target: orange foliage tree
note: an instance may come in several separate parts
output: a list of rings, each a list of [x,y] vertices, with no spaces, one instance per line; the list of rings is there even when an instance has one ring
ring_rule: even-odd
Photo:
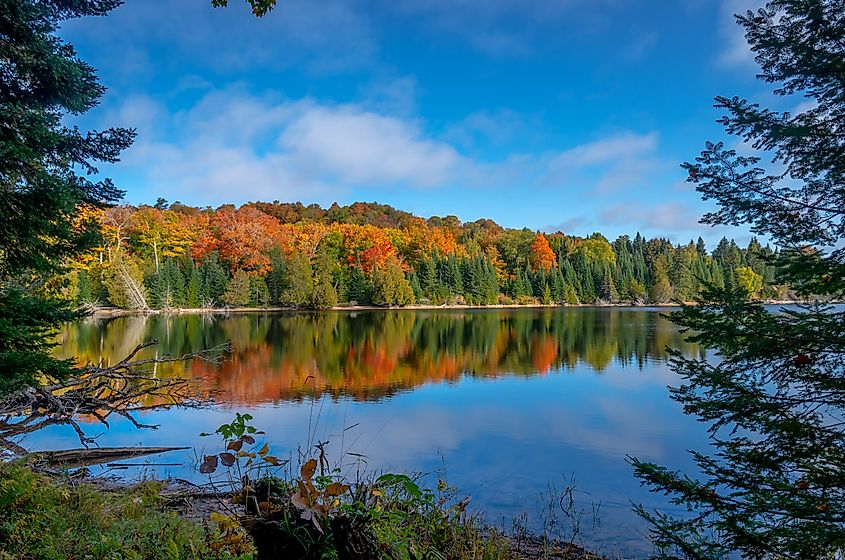
[[[343,228],[344,237],[343,251],[346,256],[348,264],[355,265],[359,263],[365,273],[370,273],[374,267],[384,265],[388,258],[397,254],[396,248],[386,228],[380,228],[368,225],[364,226],[348,225]]]
[[[556,266],[557,262],[555,254],[551,248],[547,239],[544,234],[537,234],[531,245],[530,252],[530,258],[532,267],[534,271],[542,270],[547,271]]]
[[[195,243],[194,258],[201,258],[202,251],[212,247],[219,252],[221,258],[231,264],[232,270],[239,269],[264,273],[270,269],[270,251],[273,247],[283,245],[288,241],[288,232],[278,220],[255,208],[246,206],[236,210],[232,205],[219,208],[212,218],[210,225],[213,235],[213,241],[205,231],[198,239],[199,246]]]

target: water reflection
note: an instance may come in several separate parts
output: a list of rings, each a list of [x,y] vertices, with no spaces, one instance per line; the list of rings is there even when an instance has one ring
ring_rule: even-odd
[[[138,343],[155,338],[162,341],[156,352],[180,355],[232,341],[233,353],[223,364],[181,363],[157,370],[157,375],[195,377],[207,388],[219,390],[222,405],[200,410],[157,410],[144,413],[142,422],[161,425],[159,430],[140,430],[117,419],[98,441],[99,445],[187,445],[192,450],[168,455],[167,461],[182,464],[162,470],[150,466],[153,475],[202,480],[194,465],[194,453],[215,443],[199,436],[232,419],[233,411],[250,412],[277,456],[311,448],[314,441],[331,441],[328,453],[353,475],[362,455],[371,470],[440,473],[473,499],[472,505],[496,525],[528,512],[532,529],[540,529],[541,492],[574,474],[582,503],[602,502],[600,529],[584,535],[586,542],[613,556],[641,557],[650,552],[643,523],[630,510],[630,501],[672,509],[665,499],[640,487],[625,459],[628,454],[684,470],[692,469],[686,450],[707,445],[702,427],[669,398],[666,386],[678,382],[666,364],[666,346],[680,349],[686,356],[699,353],[656,309],[546,309],[394,311],[128,317],[85,321],[69,326],[62,334],[62,354],[88,361],[114,362],[132,350]],[[76,434],[59,426],[33,434],[25,444],[32,449],[77,447]]]
[[[650,361],[666,359],[666,346],[679,348],[687,355],[699,352],[658,313],[651,311],[607,308],[603,309],[546,309],[444,311],[381,311],[220,315],[134,316],[89,320],[67,327],[61,334],[61,355],[75,356],[82,362],[113,362],[120,359],[141,342],[157,339],[161,342],[151,353],[182,355],[232,342],[232,356],[217,366],[203,362],[163,365],[157,373],[162,376],[192,376],[201,379],[205,388],[218,391],[222,402],[250,405],[286,400],[298,400],[316,392],[372,401],[426,383],[453,382],[465,375],[485,378],[506,375],[529,376],[586,367],[600,374],[612,364],[642,368]]]

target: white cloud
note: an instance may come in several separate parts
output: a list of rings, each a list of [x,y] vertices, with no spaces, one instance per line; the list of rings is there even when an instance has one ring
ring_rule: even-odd
[[[810,98],[812,99],[806,99],[797,104],[791,112],[794,116],[805,112],[810,111],[818,107],[818,100]]]
[[[575,167],[583,167],[611,163],[615,161],[624,160],[652,153],[657,145],[657,135],[653,133],[642,135],[624,133],[592,142],[564,151],[553,159],[550,166],[553,171],[558,169],[565,170]]]
[[[751,50],[745,38],[745,28],[736,21],[735,14],[745,14],[748,10],[755,11],[765,3],[761,0],[723,0],[719,14],[719,31],[724,43],[724,47],[717,59],[719,63],[728,66],[740,66],[755,65],[754,54]]]
[[[474,112],[446,127],[443,133],[444,138],[462,148],[470,150],[489,145],[499,147],[512,145],[516,142],[525,148],[526,144],[535,145],[546,133],[547,126],[542,118],[538,115],[527,115],[505,108],[493,110],[482,110]]]
[[[670,166],[657,157],[658,137],[656,133],[636,134],[627,132],[614,135],[571,148],[551,157],[547,167],[545,181],[552,185],[590,185],[592,190],[598,193],[606,193],[625,188],[648,187],[651,179],[663,172]]]
[[[474,165],[448,144],[425,136],[416,121],[377,113],[358,105],[322,104],[308,98],[294,101],[248,95],[236,88],[210,93],[192,107],[168,118],[162,108],[145,99],[129,99],[116,113],[120,123],[139,122],[145,133],[125,155],[125,165],[170,199],[200,200],[206,204],[261,198],[315,199],[328,201],[356,186],[391,188],[423,188],[444,186],[468,174]]]
[[[636,201],[612,206],[601,211],[601,219],[603,223],[632,225],[645,230],[661,231],[694,230],[701,227],[699,223],[700,211],[678,202],[669,202],[658,204],[643,204]]]
[[[673,184],[667,178],[676,165],[659,157],[659,136],[653,133],[620,132],[559,151],[507,152],[494,160],[467,155],[453,135],[438,136],[420,119],[380,112],[361,104],[332,104],[309,98],[290,100],[273,95],[257,96],[236,87],[210,92],[189,108],[170,115],[162,105],[142,97],[131,98],[105,118],[110,122],[123,125],[138,124],[141,134],[120,165],[118,183],[130,188],[130,201],[139,202],[158,196],[198,205],[245,202],[249,200],[299,200],[324,204],[360,196],[361,191],[382,199],[409,189],[424,190],[436,196],[489,197],[507,201],[511,196],[538,196],[560,200],[571,199],[574,204],[564,210],[578,214],[566,228],[593,224],[607,201],[606,193],[634,193],[644,203]],[[686,230],[695,228],[695,220],[680,219],[676,209],[666,207],[664,218],[650,217],[652,226]],[[495,114],[468,118],[483,135]],[[601,215],[612,223],[631,215],[613,207]],[[519,118],[505,112],[506,121]]]
[[[375,114],[353,106],[329,107],[315,106],[298,115],[280,136],[279,143],[294,159],[299,167],[318,175],[328,176],[343,184],[374,184],[378,185],[407,184],[414,186],[442,186],[457,176],[461,167],[467,165],[452,147],[444,143],[424,138],[420,130],[413,123],[392,117]]]
[[[378,77],[359,88],[359,101],[368,108],[383,113],[406,116],[415,114],[417,110],[418,84],[415,76],[409,76],[397,77],[388,75]]]

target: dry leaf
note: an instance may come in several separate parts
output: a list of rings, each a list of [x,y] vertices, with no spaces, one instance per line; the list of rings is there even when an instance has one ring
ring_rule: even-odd
[[[223,465],[227,467],[231,466],[235,463],[236,459],[235,455],[225,452],[219,454],[220,460]]]
[[[199,469],[200,473],[204,474],[208,474],[212,473],[216,470],[218,463],[218,459],[216,455],[212,455],[208,456],[204,456],[204,459]]]
[[[301,468],[301,476],[303,480],[310,480],[316,472],[317,465],[317,461],[314,459],[309,459]]]
[[[330,484],[325,488],[324,493],[325,497],[331,497],[338,496],[344,493],[349,487],[339,482],[335,482]]]
[[[290,498],[291,502],[297,509],[304,510],[308,508],[308,504],[303,496],[300,492],[295,492],[297,493],[292,494]]]

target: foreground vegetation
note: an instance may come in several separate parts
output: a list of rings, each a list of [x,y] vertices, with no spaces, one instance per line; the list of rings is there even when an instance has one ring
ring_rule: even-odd
[[[465,560],[497,560],[554,558],[597,558],[573,544],[579,532],[570,533],[568,542],[561,542],[559,533],[532,537],[520,526],[512,538],[484,524],[481,517],[468,511],[469,498],[459,500],[455,490],[439,479],[433,489],[404,474],[367,475],[361,463],[349,479],[339,467],[330,467],[323,442],[315,445],[315,456],[274,457],[268,444],[257,439],[262,433],[250,423],[252,415],[237,413],[234,419],[207,436],[219,437],[221,451],[201,457],[199,472],[209,476],[207,489],[149,480],[136,485],[94,484],[84,470],[69,474],[34,456],[0,464],[0,560],[24,558],[52,559],[79,558],[102,559],[245,559],[366,560],[385,557],[393,560],[438,559]],[[580,516],[572,501],[560,500],[563,513]],[[84,454],[76,454],[75,461],[84,461]]]
[[[261,502],[249,501],[246,506],[230,505],[229,496],[222,500],[209,494],[200,499],[213,503],[214,510],[203,523],[178,513],[185,499],[163,491],[164,484],[154,481],[108,490],[84,481],[78,483],[65,476],[46,476],[23,463],[0,463],[0,509],[4,512],[0,525],[0,560],[26,559],[61,560],[71,558],[100,559],[157,559],[260,560],[264,558],[346,559],[390,558],[395,559],[507,560],[553,558],[589,559],[598,558],[571,544],[521,535],[512,539],[484,526],[479,519],[465,512],[466,503],[450,500],[453,494],[442,484],[436,491],[421,490],[412,479],[402,475],[385,475],[376,482],[355,485],[355,489],[333,482],[331,476],[316,474],[316,460],[305,464],[297,479],[261,478],[232,502],[244,504],[243,497],[261,495]],[[307,487],[315,491],[313,501],[298,501],[299,489]],[[314,517],[302,515],[307,508]]]
[[[4,511],[0,524],[0,559],[7,560],[27,558],[50,559],[82,558],[99,559],[123,558],[130,559],[223,559],[234,558],[228,552],[213,549],[214,535],[201,525],[189,522],[165,508],[156,483],[144,483],[128,491],[104,491],[87,484],[60,483],[21,464],[0,464],[0,510]]]

